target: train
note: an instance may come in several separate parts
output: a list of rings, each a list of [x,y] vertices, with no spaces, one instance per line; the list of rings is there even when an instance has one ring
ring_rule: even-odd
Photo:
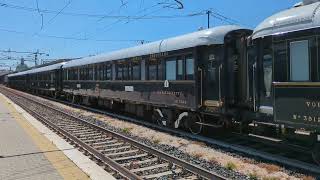
[[[205,127],[217,129],[236,129],[253,137],[269,140],[289,141],[299,144],[307,144],[311,150],[314,158],[318,163],[320,159],[320,60],[320,2],[316,0],[304,0],[293,7],[275,14],[260,23],[254,30],[234,25],[229,25],[216,27],[116,51],[33,69],[8,75],[8,86],[20,90],[64,99],[77,103],[94,106],[98,106],[135,115],[149,120],[162,126],[167,126],[173,128],[184,128],[194,134],[200,134]]]

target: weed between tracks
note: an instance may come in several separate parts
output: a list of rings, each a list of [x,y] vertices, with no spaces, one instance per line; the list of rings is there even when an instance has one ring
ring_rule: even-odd
[[[123,133],[130,134],[133,128],[123,128],[122,131]]]
[[[237,169],[236,163],[235,165],[233,162],[228,162],[225,167],[229,170],[233,170],[233,171]]]

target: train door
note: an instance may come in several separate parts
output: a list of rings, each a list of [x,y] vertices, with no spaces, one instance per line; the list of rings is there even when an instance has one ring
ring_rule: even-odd
[[[264,39],[257,42],[258,43],[257,47],[258,55],[259,53],[257,60],[254,65],[254,93],[255,109],[261,113],[269,115],[273,115],[273,90],[272,86],[273,78],[273,58],[272,39],[269,37]]]
[[[56,91],[58,91],[58,92],[62,90],[62,69],[58,69],[56,70],[55,71],[55,78],[54,82]]]
[[[201,105],[207,107],[220,107],[221,105],[221,83],[222,69],[223,53],[223,49],[224,49],[222,45],[214,45],[210,46],[202,47],[200,48],[199,59],[199,69],[201,76],[201,85],[200,90],[202,99],[201,100]]]
[[[257,95],[257,87],[256,89],[257,81],[257,57],[256,46],[254,45],[249,44],[246,51],[247,55],[247,101],[248,101],[251,108],[255,111],[256,111]]]

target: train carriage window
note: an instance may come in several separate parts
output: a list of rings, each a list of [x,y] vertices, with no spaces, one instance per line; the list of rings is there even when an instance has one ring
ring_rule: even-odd
[[[116,72],[116,64],[112,64],[112,80],[116,80],[117,73]]]
[[[106,80],[106,66],[107,65],[103,64],[102,71],[102,78],[101,76],[102,80]]]
[[[99,68],[98,65],[94,65],[93,68],[94,74],[93,72],[94,76],[93,79],[95,80],[99,80],[98,77],[98,72],[99,74],[98,69]]]
[[[273,58],[271,54],[265,54],[263,57],[263,66],[264,80],[265,94],[267,98],[271,97],[272,83],[272,64]]]
[[[176,72],[177,68],[176,70],[176,65],[177,63],[175,58],[170,58],[172,59],[167,59],[166,62],[166,80],[176,80],[177,74]]]
[[[285,42],[279,42],[281,43],[277,43],[273,44],[274,56],[274,81],[281,82],[286,82],[288,79],[287,74],[287,63],[288,65],[287,56],[287,43]]]
[[[291,81],[309,81],[310,79],[310,74],[309,45],[309,41],[307,40],[302,40],[304,41],[299,41],[291,42],[290,45],[290,77]]]
[[[74,71],[74,80],[78,80],[79,76],[79,74],[78,76],[79,72],[78,68],[75,68]]]
[[[99,81],[100,81],[100,64],[97,64],[94,69],[94,80]]]
[[[68,69],[68,80],[72,80],[72,69]]]
[[[150,59],[148,65],[148,80],[157,80],[157,69],[158,63],[156,59]]]
[[[164,74],[163,74],[165,70],[164,71],[165,65],[165,61],[161,60],[158,60],[158,67],[157,76],[157,80],[163,80],[164,78]]]
[[[86,66],[83,68],[84,74],[83,73],[84,77],[83,80],[87,80],[88,78],[88,68]]]
[[[140,62],[132,62],[132,72],[133,70],[132,75],[132,80],[140,80],[140,74],[141,76],[140,69]]]
[[[109,65],[104,66],[107,68],[105,68],[106,70],[106,80],[112,80],[112,67],[113,66]]]
[[[102,81],[104,80],[104,68],[105,70],[104,64],[100,64],[100,70],[98,71],[100,71],[99,75],[99,79]]]
[[[186,79],[189,80],[194,80],[194,60],[192,56],[188,56],[186,59]]]
[[[89,66],[88,69],[89,76],[88,77],[89,79],[87,80],[93,80],[93,67],[91,66]]]
[[[55,79],[55,72],[51,72],[51,83],[54,83]]]
[[[63,72],[63,80],[68,80],[67,77],[67,70],[64,69]],[[33,76],[33,78],[34,78],[34,77]]]
[[[87,78],[87,71],[86,67],[82,67],[81,69],[83,74],[82,75],[82,80],[86,80]]]
[[[146,73],[145,64],[145,60],[142,60],[141,63],[141,80],[146,80]]]
[[[123,69],[124,69],[122,64],[118,64],[117,67],[117,80],[123,80]]]
[[[126,80],[132,80],[132,68],[131,63],[130,63],[126,65],[126,70],[127,74],[126,72],[127,76]]]
[[[178,58],[177,63],[177,72],[178,70],[177,75],[177,80],[184,80],[184,64],[182,59],[180,58]]]
[[[128,73],[128,68],[127,64],[123,64],[122,67],[123,76],[122,74],[122,80],[128,80],[128,76],[129,78]]]
[[[87,65],[86,70],[85,79],[88,80],[90,79],[89,75],[90,77],[90,69]]]

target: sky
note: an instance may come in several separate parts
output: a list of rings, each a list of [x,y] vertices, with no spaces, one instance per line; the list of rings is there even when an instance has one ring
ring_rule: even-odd
[[[22,52],[34,52],[38,51],[44,54],[39,55],[39,59],[46,61],[62,58],[72,58],[83,57],[134,46],[141,44],[141,42],[148,42],[162,39],[197,31],[200,27],[207,28],[207,18],[206,11],[211,10],[210,27],[229,24],[237,24],[248,28],[253,29],[262,21],[273,14],[291,7],[300,0],[293,0],[200,0],[181,0],[184,9],[180,9],[174,0],[54,0],[0,0],[0,69],[5,69],[12,65],[12,68],[19,63],[16,59],[24,58],[28,60],[34,59],[34,54],[30,53],[10,53],[2,52],[8,50]],[[34,65],[34,62],[26,62],[30,66]]]

